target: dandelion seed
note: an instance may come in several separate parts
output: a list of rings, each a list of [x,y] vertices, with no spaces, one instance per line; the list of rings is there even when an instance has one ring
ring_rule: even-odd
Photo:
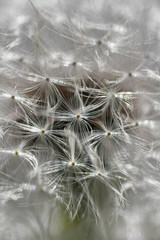
[[[77,113],[76,118],[79,119],[80,117],[79,113],[78,115]]]
[[[45,130],[44,129],[40,131],[42,132],[40,133],[45,134]]]
[[[138,126],[140,124],[137,122],[136,121],[135,126]]]
[[[15,98],[14,94],[13,96],[12,94],[11,99],[13,99],[14,101]]]
[[[18,60],[21,62],[25,61],[24,60],[24,58],[22,57]]]
[[[128,76],[131,77],[132,77],[132,73],[129,73]]]
[[[16,151],[15,154],[17,157],[19,155],[18,151]]]
[[[111,132],[107,132],[107,135],[110,136],[111,136]]]
[[[101,45],[102,43],[101,39],[100,41],[99,39],[97,42],[98,45]]]
[[[46,78],[46,81],[49,82],[51,80],[48,78]]]
[[[78,63],[74,62],[72,64],[73,66],[77,66],[75,65]]]

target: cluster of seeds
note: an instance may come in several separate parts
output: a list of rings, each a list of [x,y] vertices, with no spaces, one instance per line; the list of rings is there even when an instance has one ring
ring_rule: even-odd
[[[68,213],[71,220],[82,218],[94,219],[101,227],[101,239],[106,239],[106,223],[116,215],[126,223],[133,212],[138,215],[139,209],[132,204],[137,195],[149,205],[153,196],[157,200],[159,188],[159,170],[160,92],[160,79],[158,71],[158,62],[154,48],[156,41],[151,42],[149,36],[141,30],[147,26],[142,20],[140,27],[136,19],[133,26],[134,10],[129,24],[122,17],[124,13],[120,7],[118,15],[117,8],[112,8],[107,17],[99,18],[83,12],[88,3],[79,3],[79,15],[74,11],[75,3],[72,2],[73,11],[69,10],[70,4],[65,3],[63,10],[55,1],[53,5],[57,7],[58,13],[38,9],[31,2],[26,5],[25,14],[18,14],[8,26],[7,30],[1,26],[0,43],[1,41],[0,91],[0,197],[3,221],[0,233],[5,240],[12,239],[11,236],[17,236],[16,239],[41,239],[49,240],[58,235],[53,225],[53,218],[58,220]],[[140,239],[138,238],[127,238],[128,234],[119,236],[119,226],[117,231],[113,231],[109,239]],[[18,211],[10,210],[16,220],[16,228],[13,222],[8,220],[8,212],[12,205]],[[152,212],[153,208],[143,209],[143,221]],[[24,225],[28,215],[34,229],[29,225]],[[128,201],[134,210],[126,210]],[[37,213],[43,204],[41,218]],[[102,11],[105,3],[101,0],[101,7],[98,11]],[[12,230],[8,233],[4,230],[5,225]],[[127,226],[134,227],[134,223],[130,221]],[[141,222],[136,220],[141,230]],[[142,204],[139,198],[136,204]],[[147,227],[148,222],[142,221]],[[22,238],[21,231],[25,233]],[[48,220],[43,223],[44,218]],[[150,34],[154,34],[150,29]]]

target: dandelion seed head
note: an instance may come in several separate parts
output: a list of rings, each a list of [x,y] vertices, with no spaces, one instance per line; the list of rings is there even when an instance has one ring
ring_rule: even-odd
[[[159,107],[160,99],[159,52],[159,32],[157,28],[159,24],[159,7],[158,0],[152,1],[123,1],[116,0],[115,4],[110,0],[93,1],[92,5],[87,1],[24,1],[19,4],[18,0],[14,0],[14,5],[3,1],[1,8],[1,36],[0,45],[1,49],[0,80],[0,229],[0,235],[3,240],[14,239],[62,239],[77,236],[81,239],[136,239],[149,240],[153,238],[158,239],[160,235],[159,195],[160,186],[159,179],[159,169],[160,145],[159,141],[160,121]]]

